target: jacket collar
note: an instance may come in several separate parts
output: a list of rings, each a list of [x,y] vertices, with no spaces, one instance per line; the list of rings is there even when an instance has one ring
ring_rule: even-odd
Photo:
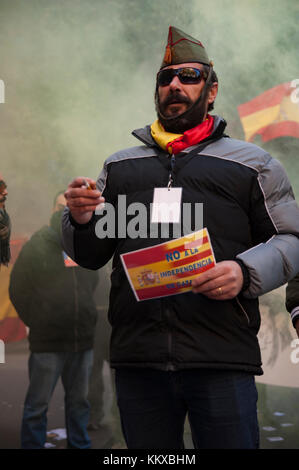
[[[156,148],[160,148],[152,137],[151,134],[151,128],[149,124],[143,128],[136,129],[132,133],[133,136],[149,147]],[[217,137],[218,138],[223,135],[224,137],[224,130],[227,124],[225,120],[221,117],[216,115],[214,117],[214,125],[212,133],[209,137],[209,140]]]

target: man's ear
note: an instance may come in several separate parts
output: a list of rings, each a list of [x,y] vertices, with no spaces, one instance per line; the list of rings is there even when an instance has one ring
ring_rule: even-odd
[[[208,100],[208,104],[210,104],[214,102],[216,98],[218,91],[218,82],[214,82],[209,90]]]

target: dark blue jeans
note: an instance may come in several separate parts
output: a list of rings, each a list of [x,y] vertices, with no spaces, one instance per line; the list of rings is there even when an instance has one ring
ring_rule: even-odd
[[[30,382],[25,401],[21,433],[21,444],[22,448],[32,449],[43,448],[46,441],[48,405],[60,375],[61,377],[65,392],[65,415],[68,446],[71,448],[89,448],[91,444],[90,438],[87,433],[87,427],[89,416],[89,404],[87,399],[88,391],[88,383],[92,365],[93,351],[89,350],[87,351],[72,353],[63,352],[51,353],[31,353],[29,360],[29,374]]]
[[[196,369],[171,372],[167,372],[148,369],[130,369],[126,368],[115,370],[116,388],[123,433],[129,449],[184,449],[183,439],[184,425],[187,414],[189,420],[195,449],[256,449],[259,445],[259,435],[257,417],[257,392],[253,375],[242,372]]]

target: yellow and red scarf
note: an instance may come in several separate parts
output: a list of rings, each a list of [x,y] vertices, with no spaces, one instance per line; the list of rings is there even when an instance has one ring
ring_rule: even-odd
[[[171,154],[176,154],[182,151],[186,148],[197,144],[203,140],[211,135],[213,128],[214,122],[214,118],[208,114],[206,120],[197,126],[186,131],[182,134],[176,134],[165,131],[161,123],[157,119],[151,126],[151,134],[153,138],[159,146],[163,149],[167,151]]]

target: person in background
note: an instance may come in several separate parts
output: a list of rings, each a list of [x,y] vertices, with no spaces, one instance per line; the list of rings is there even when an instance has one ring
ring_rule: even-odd
[[[257,297],[285,283],[299,271],[299,211],[287,176],[281,165],[260,147],[231,138],[223,133],[227,123],[219,116],[211,114],[218,91],[218,79],[202,42],[171,25],[161,66],[156,76],[155,101],[158,119],[153,123],[133,132],[140,145],[119,151],[107,159],[94,189],[90,190],[82,187],[84,179],[80,176],[70,183],[65,194],[68,206],[63,214],[63,243],[66,251],[78,264],[91,269],[99,269],[113,256],[109,313],[112,329],[110,349],[110,364],[115,369],[116,391],[123,433],[129,449],[183,449],[184,420],[188,417],[195,448],[257,448],[259,444],[257,413],[257,393],[254,376],[263,374],[257,334],[261,323]],[[157,222],[159,230],[152,236],[150,210],[155,199],[154,188],[159,188],[162,202],[169,201],[169,191],[176,205],[192,204],[191,228],[195,226],[197,201],[203,203],[203,226],[208,229],[217,264],[204,272],[197,271],[192,282],[192,291],[138,302],[130,285],[121,261],[121,254],[160,244],[174,237],[174,224],[169,220],[169,235],[163,235],[161,220]],[[108,208],[113,206],[115,215],[119,212],[120,195],[125,196],[128,205],[122,211],[128,215],[126,230],[131,222],[127,208],[141,203],[146,215],[143,230],[136,236],[124,231],[105,232]],[[121,225],[120,219],[111,224],[113,228]],[[97,208],[105,202],[106,209]]]
[[[286,289],[286,307],[288,311],[291,315],[292,324],[296,330],[297,335],[299,338],[299,272],[293,279],[288,282]]]
[[[8,193],[7,186],[4,180],[2,175],[0,173],[0,266],[2,264],[7,266],[10,260],[11,255],[10,252],[10,243],[11,225],[10,218],[8,214],[5,209],[5,202],[7,198]]]
[[[98,316],[95,332],[94,349],[94,355],[93,366],[90,379],[88,399],[90,403],[90,414],[88,428],[90,430],[98,430],[104,425],[110,423],[104,423],[105,419],[110,412],[109,407],[105,408],[107,404],[104,400],[105,385],[103,371],[104,373],[104,365],[105,361],[109,362],[109,344],[111,331],[111,327],[107,319],[107,314],[109,302],[110,281],[111,267],[107,265],[99,271],[100,279],[94,294]]]
[[[29,367],[29,386],[25,400],[21,432],[21,446],[25,449],[43,448],[46,441],[48,405],[58,380],[61,377],[65,393],[65,417],[68,448],[90,448],[91,444],[87,431],[89,417],[88,386],[92,365],[94,336],[97,313],[93,296],[98,280],[98,272],[81,268],[64,253],[61,246],[61,215],[66,202],[63,193],[61,192],[55,197],[53,211],[49,226],[45,226],[35,233],[23,247],[12,270],[9,289],[11,300],[19,316],[29,328],[29,344],[30,348]]]

